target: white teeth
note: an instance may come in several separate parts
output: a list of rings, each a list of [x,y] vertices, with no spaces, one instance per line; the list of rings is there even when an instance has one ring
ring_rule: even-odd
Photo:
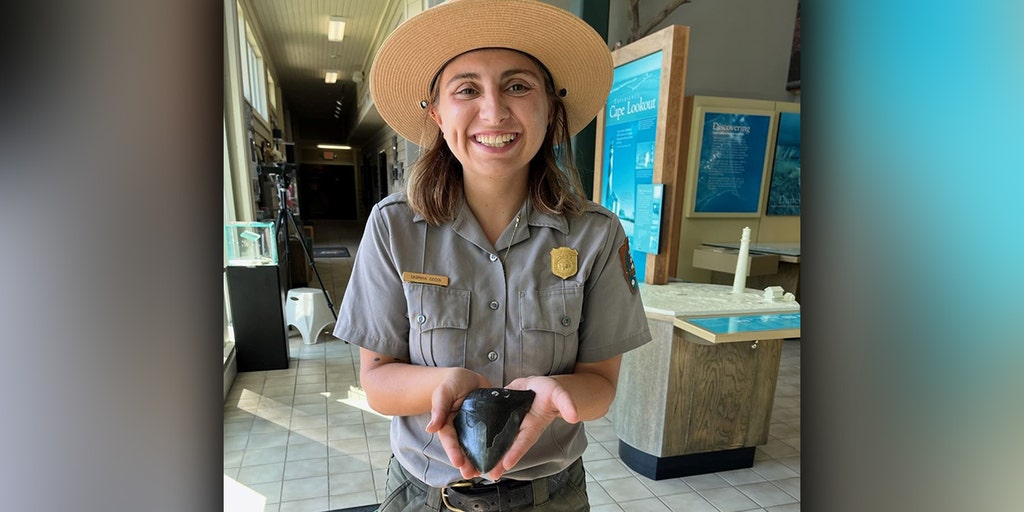
[[[501,135],[477,135],[475,138],[476,141],[484,145],[492,147],[502,147],[517,138],[515,134],[503,134]]]

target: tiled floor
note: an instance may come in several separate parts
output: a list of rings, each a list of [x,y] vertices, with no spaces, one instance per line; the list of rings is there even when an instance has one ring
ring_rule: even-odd
[[[224,448],[225,510],[322,511],[380,502],[389,458],[388,419],[367,409],[357,393],[358,349],[330,336],[322,336],[318,344],[306,346],[293,330],[290,342],[291,361],[288,369],[238,374],[224,405]],[[585,424],[590,445],[584,456],[591,507],[594,512],[622,511],[651,512],[655,511],[720,512],[758,511],[787,512],[800,510],[800,340],[788,340],[784,343],[768,444],[757,447],[754,468],[657,481],[636,474],[619,460],[613,424],[605,418]],[[335,233],[325,243],[346,243],[353,252],[359,235],[347,226],[318,226],[318,244],[326,233]]]

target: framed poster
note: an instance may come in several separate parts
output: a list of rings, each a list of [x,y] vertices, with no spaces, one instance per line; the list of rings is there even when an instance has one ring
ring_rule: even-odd
[[[598,115],[595,156],[595,174],[593,198],[618,216],[628,237],[639,281],[653,284],[666,284],[670,272],[675,272],[682,207],[682,180],[679,152],[689,27],[673,25],[612,52],[615,69],[611,91],[604,110]],[[660,243],[661,234],[667,235],[666,243]],[[657,219],[658,226],[651,226],[652,219]],[[638,222],[644,222],[639,230]]]
[[[801,193],[801,157],[800,112],[781,112],[779,118],[766,215],[800,215]]]
[[[759,114],[740,112],[727,112],[707,110],[701,117],[701,137],[693,213],[733,214],[738,215],[759,215],[763,180],[765,172],[769,129],[772,124],[772,115],[768,113]]]

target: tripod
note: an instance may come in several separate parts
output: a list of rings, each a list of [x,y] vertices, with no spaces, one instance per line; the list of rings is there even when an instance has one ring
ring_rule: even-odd
[[[282,163],[280,173],[270,173],[276,185],[280,207],[277,222],[277,229],[280,234],[283,230],[283,238],[279,236],[279,240],[284,240],[284,265],[288,270],[290,277],[291,267],[291,257],[289,243],[289,221],[295,230],[308,263],[312,269],[320,287],[323,292],[332,315],[336,322],[337,316],[330,295],[327,291],[321,278],[310,250],[307,246],[301,230],[298,225],[293,213],[287,204],[287,189],[291,181],[290,173],[294,172],[294,169],[286,169]]]

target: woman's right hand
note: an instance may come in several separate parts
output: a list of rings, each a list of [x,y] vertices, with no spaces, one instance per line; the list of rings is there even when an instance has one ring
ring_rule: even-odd
[[[470,370],[462,368],[450,368],[451,372],[446,377],[434,390],[431,399],[431,418],[426,427],[427,433],[436,433],[453,466],[459,469],[464,479],[469,479],[482,475],[465,456],[458,441],[457,433],[454,427],[454,417],[461,407],[463,401],[468,394],[475,389],[492,387],[489,382],[484,376]]]

